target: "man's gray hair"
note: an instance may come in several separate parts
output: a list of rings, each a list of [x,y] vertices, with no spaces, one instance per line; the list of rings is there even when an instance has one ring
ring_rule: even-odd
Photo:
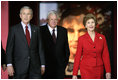
[[[49,19],[49,16],[50,14],[58,16],[57,17],[58,20],[59,18],[57,11],[53,10],[52,10],[48,12],[47,19]]]
[[[33,15],[33,10],[28,6],[23,6],[20,10],[20,14],[21,14],[23,9],[30,9],[31,11],[31,15]]]

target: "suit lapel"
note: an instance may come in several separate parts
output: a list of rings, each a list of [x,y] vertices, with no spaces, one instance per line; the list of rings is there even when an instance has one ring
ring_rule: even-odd
[[[57,37],[56,42],[57,44],[60,38],[61,34],[59,26],[57,26]]]
[[[32,24],[31,27],[31,36],[30,40],[31,38],[30,42],[30,46],[31,46],[34,34],[35,30]]]
[[[97,44],[99,39],[99,36],[97,32],[95,32],[95,39],[94,44]]]
[[[93,44],[93,43],[87,31],[86,34],[85,33],[87,41],[91,44]]]
[[[87,31],[86,35],[87,39],[91,44],[95,45],[98,39],[97,31],[96,33],[95,31],[95,36],[94,43],[92,40],[89,34],[88,33]]]
[[[47,37],[49,37],[49,41],[50,39],[53,43],[53,40],[52,35],[51,35],[47,25],[44,27],[46,27],[45,30]]]
[[[23,28],[20,22],[18,30],[20,36],[23,40],[25,44],[27,44],[28,47],[27,39],[26,41],[26,36],[23,30]]]
[[[87,40],[90,42],[88,43],[94,44],[94,43],[91,38],[89,34],[88,35],[88,31],[86,34]],[[94,41],[95,41],[95,40],[94,39]]]
[[[54,44],[53,40],[52,35],[51,35],[47,25],[44,27],[46,27],[45,30],[47,37],[49,37],[49,41],[50,39]],[[57,44],[60,38],[61,34],[61,32],[59,26],[57,26],[57,33],[56,44]]]

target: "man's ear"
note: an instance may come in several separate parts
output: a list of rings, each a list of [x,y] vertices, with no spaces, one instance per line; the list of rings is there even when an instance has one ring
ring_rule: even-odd
[[[47,18],[46,21],[47,22],[50,20]]]
[[[31,17],[32,20],[33,16],[33,14]]]

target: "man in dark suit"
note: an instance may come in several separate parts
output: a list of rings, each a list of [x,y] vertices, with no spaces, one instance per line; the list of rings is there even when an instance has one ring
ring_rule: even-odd
[[[43,78],[54,79],[63,79],[65,74],[65,69],[68,62],[70,53],[69,48],[68,42],[67,31],[66,29],[60,26],[57,26],[58,20],[58,16],[56,12],[57,11],[50,11],[48,14],[48,24],[44,26],[42,26],[40,27],[42,39],[44,45],[45,57],[46,64],[45,65],[45,73],[43,77]]]
[[[21,23],[18,24],[12,27],[11,28],[9,32],[8,38],[6,51],[7,57],[7,67],[9,76],[13,76],[13,78],[19,79],[23,78],[22,79],[28,78],[32,79],[30,78],[36,79],[41,78],[41,72],[43,75],[45,68],[44,51],[43,53],[41,38],[39,32],[40,31],[39,28],[31,24],[30,25],[30,20],[31,20],[33,16],[33,12],[31,8],[27,6],[25,6],[21,8],[20,13]]]

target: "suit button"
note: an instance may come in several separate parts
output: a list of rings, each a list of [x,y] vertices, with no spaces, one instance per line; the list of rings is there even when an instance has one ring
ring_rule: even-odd
[[[27,58],[30,59],[30,57]]]
[[[95,46],[94,47],[95,49]]]

